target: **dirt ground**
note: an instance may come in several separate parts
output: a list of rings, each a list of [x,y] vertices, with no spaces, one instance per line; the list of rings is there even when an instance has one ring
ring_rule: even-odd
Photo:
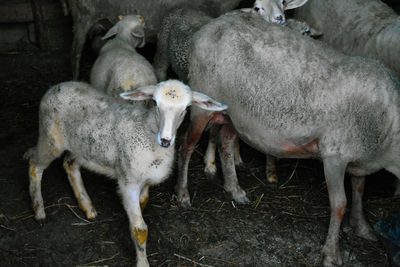
[[[149,229],[147,250],[150,266],[321,266],[321,250],[328,229],[329,217],[329,202],[321,162],[313,160],[280,160],[277,165],[280,182],[278,188],[272,188],[267,184],[264,173],[264,155],[241,143],[244,165],[238,168],[239,181],[251,199],[251,203],[247,205],[234,204],[223,190],[221,174],[213,178],[204,176],[202,158],[206,143],[204,137],[191,160],[189,178],[193,207],[188,209],[180,208],[173,191],[176,171],[165,183],[151,188],[149,203],[143,214]],[[47,216],[46,222],[42,225],[34,221],[28,189],[28,164],[22,157],[23,153],[37,141],[38,105],[41,97],[50,86],[71,79],[68,50],[45,53],[34,50],[29,52],[1,53],[0,58],[0,87],[1,91],[0,136],[0,266],[134,266],[136,254],[128,230],[128,220],[116,191],[115,183],[102,176],[86,171],[82,173],[88,191],[98,212],[98,217],[92,221],[84,220],[84,214],[78,207],[60,160],[56,160],[44,173],[42,187]],[[367,219],[372,224],[398,212],[400,205],[400,198],[392,198],[394,176],[384,171],[372,175],[367,181],[364,208]],[[345,216],[340,237],[341,252],[346,266],[388,266],[387,254],[381,239],[377,242],[366,241],[355,236]],[[83,79],[87,79],[92,57],[84,62]],[[349,203],[351,199],[349,179],[345,179]]]

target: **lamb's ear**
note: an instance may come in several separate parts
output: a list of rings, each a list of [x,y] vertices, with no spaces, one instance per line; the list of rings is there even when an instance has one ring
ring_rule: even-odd
[[[102,38],[102,40],[108,39],[109,38],[117,34],[118,32],[118,24],[114,25],[112,28],[111,27],[108,31]]]
[[[131,32],[132,36],[136,37],[137,38],[143,38],[145,34],[144,29],[144,25],[142,24],[139,25],[133,28]]]
[[[307,3],[308,0],[286,0],[284,6],[284,8],[285,10],[292,9],[300,7],[306,3]]]
[[[204,94],[194,91],[192,91],[192,104],[197,106],[203,109],[207,110],[216,111],[220,111],[224,110],[228,108],[229,107],[211,98]]]
[[[121,97],[126,100],[143,100],[152,99],[155,91],[156,87],[155,85],[148,85],[150,86],[146,86],[140,87],[132,91],[121,93],[120,96]]]

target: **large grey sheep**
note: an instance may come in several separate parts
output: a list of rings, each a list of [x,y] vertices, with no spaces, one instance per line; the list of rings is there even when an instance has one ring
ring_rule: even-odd
[[[192,40],[191,55],[189,59],[189,85],[193,88],[229,105],[226,112],[231,122],[222,126],[220,135],[223,146],[220,152],[222,170],[227,181],[237,179],[233,159],[233,141],[237,135],[248,144],[266,154],[287,158],[317,158],[322,160],[330,200],[331,214],[328,233],[322,250],[324,267],[343,263],[339,247],[339,230],[347,205],[344,187],[344,178],[346,171],[352,175],[353,194],[350,221],[358,235],[371,240],[375,239],[362,211],[362,197],[366,175],[385,169],[400,177],[400,82],[390,70],[378,62],[359,57],[350,57],[332,49],[323,43],[293,33],[277,24],[267,23],[260,17],[244,13],[225,15],[213,20],[196,32]],[[188,128],[180,154],[177,189],[178,197],[183,203],[190,203],[190,196],[187,187],[188,162],[198,140],[208,121],[216,121],[215,115],[192,108],[191,117],[192,125]]]

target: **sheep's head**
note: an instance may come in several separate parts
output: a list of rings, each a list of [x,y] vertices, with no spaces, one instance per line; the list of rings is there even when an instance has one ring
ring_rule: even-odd
[[[293,9],[301,6],[305,4],[308,0],[256,0],[254,4],[253,9],[265,19],[266,21],[275,23],[284,24],[286,19],[285,18],[284,10]]]
[[[174,144],[177,130],[185,116],[187,107],[193,104],[203,109],[213,111],[221,111],[227,108],[227,106],[220,103],[203,94],[191,90],[188,86],[177,80],[169,80],[155,85],[151,85],[138,88],[130,92],[120,94],[121,97],[128,100],[140,100],[153,99],[156,103],[155,109],[156,109],[155,115],[158,126],[157,140],[160,146],[164,147],[168,147]]]
[[[106,34],[102,39],[107,39],[114,36],[123,40],[130,43],[134,47],[143,47],[145,44],[145,25],[144,18],[139,15],[127,15],[125,16],[119,16],[119,20]]]

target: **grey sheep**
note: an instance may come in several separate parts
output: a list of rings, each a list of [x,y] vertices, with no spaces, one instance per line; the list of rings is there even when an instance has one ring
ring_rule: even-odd
[[[80,61],[87,36],[91,28],[99,21],[103,19],[107,19],[113,23],[118,20],[118,16],[134,13],[143,15],[146,19],[147,25],[146,30],[146,42],[155,42],[159,27],[164,16],[168,14],[171,10],[182,7],[192,7],[196,9],[207,11],[211,15],[215,17],[233,9],[239,4],[241,0],[198,0],[194,1],[188,0],[120,0],[116,1],[112,0],[60,0],[65,14],[71,13],[73,21],[73,40],[71,52],[71,59],[73,79],[76,80],[79,75],[79,71]]]
[[[46,217],[41,190],[42,173],[52,161],[67,151],[63,164],[80,207],[89,219],[95,218],[97,214],[83,184],[80,171],[81,166],[100,174],[106,175],[117,182],[123,205],[127,213],[130,225],[130,233],[136,249],[138,267],[149,267],[146,255],[146,245],[148,230],[142,216],[142,211],[148,200],[149,186],[161,183],[169,176],[174,162],[174,142],[176,132],[184,117],[187,107],[192,104],[213,111],[219,111],[227,108],[204,95],[190,90],[190,88],[179,81],[170,80],[159,84],[147,86],[121,94],[122,98],[129,100],[138,100],[153,99],[157,105],[150,109],[124,102],[118,101],[113,97],[105,94],[87,84],[79,82],[65,82],[50,88],[41,100],[39,112],[39,136],[37,146],[27,151],[25,156],[29,161],[30,192],[35,219],[42,220]]]
[[[309,0],[307,4],[296,10],[294,17],[308,22],[312,26],[317,28],[324,33],[321,40],[327,42],[333,47],[349,55],[357,55],[379,60],[394,71],[398,78],[400,75],[400,16],[395,11],[379,0],[337,0],[333,1],[317,0]]]
[[[322,250],[324,267],[343,263],[338,243],[340,227],[347,203],[344,187],[344,178],[346,171],[352,175],[353,198],[350,220],[355,229],[355,233],[364,238],[372,240],[376,239],[362,212],[362,198],[366,175],[384,168],[400,178],[400,82],[391,71],[378,62],[359,57],[349,57],[320,42],[294,34],[278,25],[266,22],[260,17],[244,13],[222,16],[202,27],[193,37],[189,67],[189,84],[192,89],[200,91],[228,105],[227,113],[232,124],[222,125],[220,136],[223,145],[220,153],[222,169],[226,180],[237,180],[233,157],[233,145],[236,134],[248,144],[266,154],[286,158],[317,158],[322,160],[330,200],[331,214],[328,234]],[[216,119],[212,115],[193,108],[190,121],[197,127],[189,126],[180,154],[177,189],[178,197],[183,203],[190,203],[190,196],[187,187],[188,162],[200,135],[208,121]]]

